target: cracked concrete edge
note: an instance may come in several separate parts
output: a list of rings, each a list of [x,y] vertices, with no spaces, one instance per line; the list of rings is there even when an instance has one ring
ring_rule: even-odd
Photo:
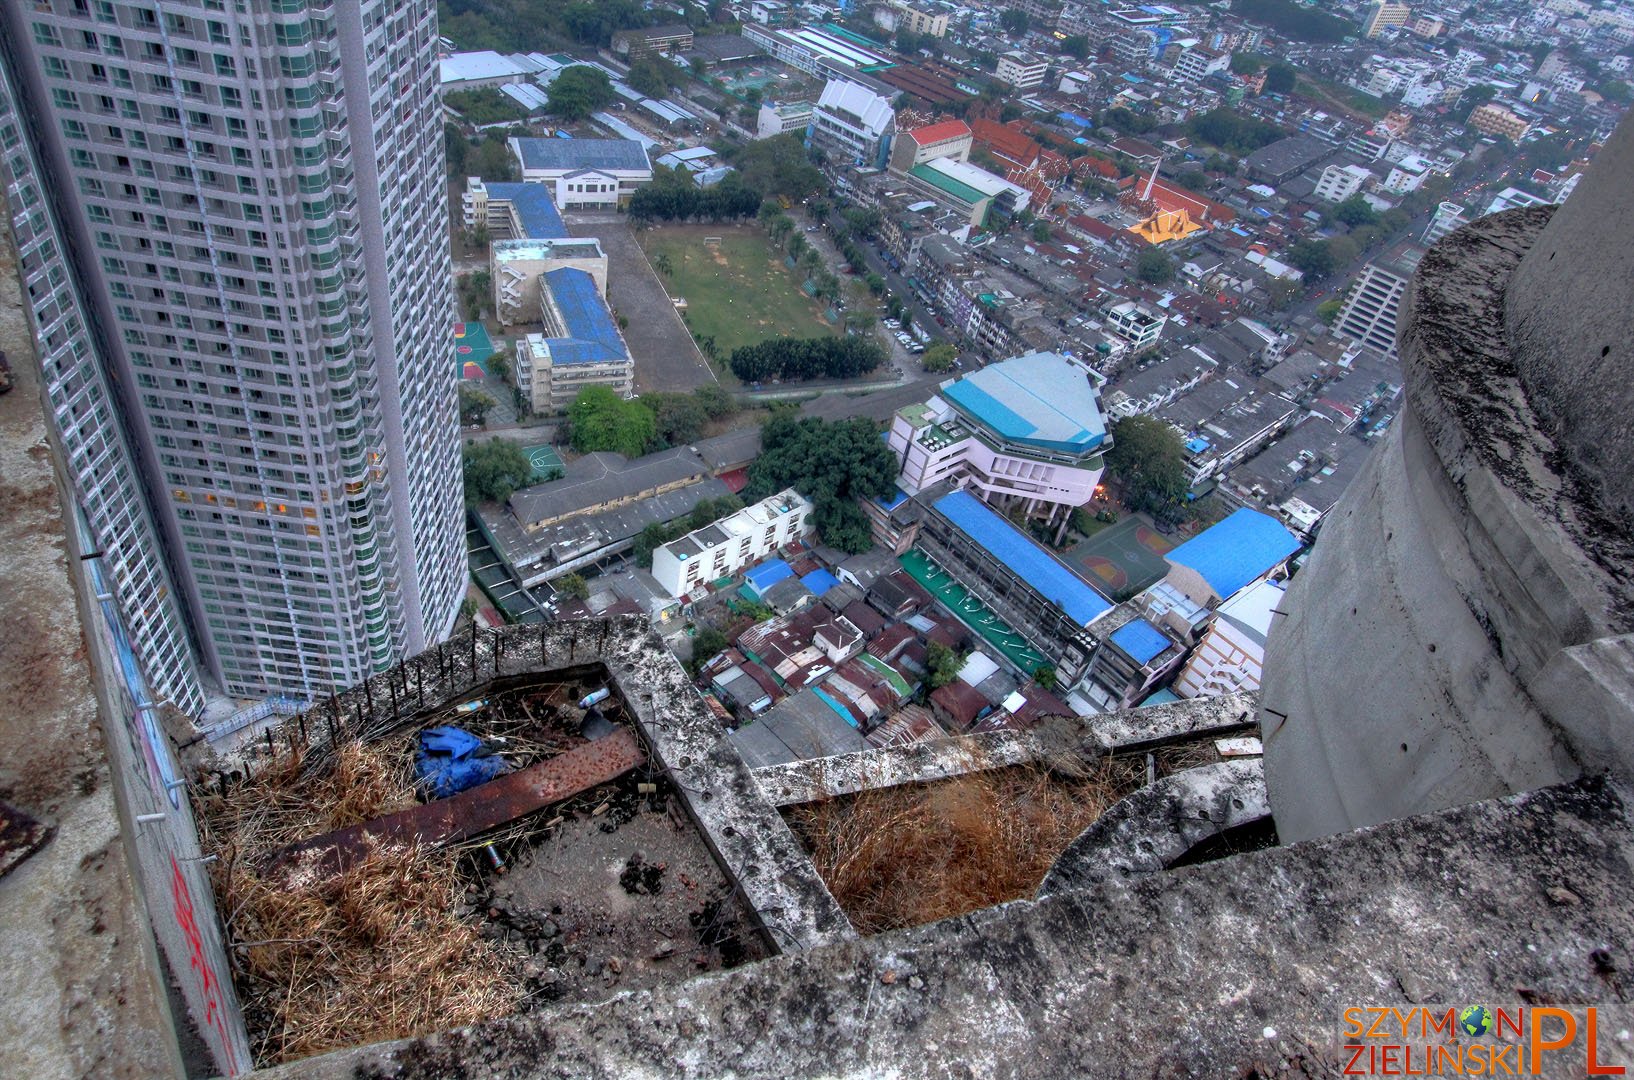
[[[1194,738],[1221,737],[1253,728],[1256,722],[1257,691],[1210,698],[1199,698],[1082,718],[1070,716],[1047,717],[1031,731],[1009,730],[945,738],[830,757],[777,764],[754,769],[754,778],[773,804],[787,806],[907,784],[928,783],[963,775],[1021,764],[1045,763],[1062,756],[1080,759],[1149,749]]]
[[[0,347],[9,356],[15,387],[0,399],[0,487],[7,511],[0,518],[0,593],[7,599],[0,634],[0,735],[8,749],[0,759],[0,787],[10,802],[57,829],[49,842],[0,880],[0,1046],[0,1075],[34,1079],[175,1076],[183,1071],[152,932],[121,829],[129,818],[115,792],[105,715],[99,715],[107,685],[89,653],[96,647],[64,513],[64,482],[48,425],[30,326],[23,310],[8,215],[0,208]]]
[[[1214,763],[1172,774],[1121,799],[1070,843],[1048,872],[1037,893],[1040,898],[1066,891],[1085,888],[1104,880],[1155,873],[1169,867],[1197,845],[1232,829],[1270,816],[1262,759],[1254,758]]]

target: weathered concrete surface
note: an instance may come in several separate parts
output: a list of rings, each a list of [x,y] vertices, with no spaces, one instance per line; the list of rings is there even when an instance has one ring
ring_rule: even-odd
[[[1253,728],[1256,721],[1257,692],[1208,697],[1081,718],[1069,716],[1054,717],[1030,731],[1000,731],[772,765],[754,770],[755,779],[772,803],[784,806],[904,784],[926,783],[974,772],[1026,763],[1045,763],[1061,757],[1076,762],[1108,754],[1139,751],[1196,738],[1224,736]]]
[[[1261,695],[1267,782],[1280,837],[1290,841],[1545,785],[1616,767],[1634,774],[1629,738],[1631,672],[1615,665],[1572,663],[1574,651],[1625,632],[1633,567],[1624,539],[1607,527],[1530,405],[1503,323],[1505,285],[1549,218],[1549,209],[1497,214],[1451,234],[1424,258],[1409,293],[1400,334],[1408,400],[1385,446],[1373,455],[1328,522],[1305,570],[1295,578],[1270,636]]]
[[[995,908],[929,926],[782,957],[686,983],[430,1038],[344,1052],[265,1072],[266,1080],[478,1077],[1135,1077],[1280,1075],[1339,1075],[1338,1018],[1344,1005],[1536,1000],[1583,1002],[1617,1000],[1634,933],[1634,866],[1628,788],[1589,783],[1426,816],[1341,836]],[[1629,1061],[1628,1043],[1601,1043],[1608,1060]]]
[[[1198,845],[1229,830],[1267,817],[1270,813],[1260,758],[1220,762],[1172,774],[1119,800],[1065,849],[1037,890],[1040,897],[1087,888],[1106,880],[1153,873],[1166,869]]]
[[[1516,270],[1504,312],[1520,376],[1532,404],[1566,451],[1572,470],[1626,534],[1634,520],[1634,426],[1629,419],[1630,381],[1634,376],[1634,229],[1625,207],[1634,173],[1634,124],[1625,122],[1604,146],[1571,198],[1557,211],[1529,255]]]
[[[1106,752],[1128,752],[1149,749],[1202,737],[1220,737],[1249,730],[1257,723],[1259,692],[1250,691],[1213,697],[1191,699],[1098,715],[1088,720],[1093,740]]]
[[[0,1076],[38,1079],[177,1076],[181,1068],[148,931],[133,892],[109,779],[78,608],[70,582],[59,493],[51,462],[32,344],[20,307],[11,241],[0,222],[0,346],[8,355],[17,387],[0,399],[0,589],[6,614],[0,625],[0,798],[58,828],[53,839],[0,882]]]

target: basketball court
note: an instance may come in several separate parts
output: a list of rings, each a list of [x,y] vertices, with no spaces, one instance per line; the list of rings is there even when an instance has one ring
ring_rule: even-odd
[[[1167,574],[1168,565],[1162,556],[1175,546],[1174,542],[1155,531],[1143,518],[1131,515],[1082,542],[1067,552],[1063,558],[1070,567],[1099,591],[1111,598],[1129,596],[1146,588]]]
[[[564,463],[558,452],[550,445],[523,446],[522,451],[533,468],[531,480],[536,483],[544,480],[552,470],[562,468]]]
[[[470,380],[482,380],[488,373],[486,362],[496,350],[484,326],[478,322],[455,322],[454,327],[455,349],[455,359],[462,378]]]

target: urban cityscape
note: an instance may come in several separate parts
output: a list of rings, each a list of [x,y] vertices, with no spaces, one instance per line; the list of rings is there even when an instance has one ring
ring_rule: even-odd
[[[0,483],[10,550],[0,683],[14,752],[0,766],[0,943],[14,1015],[0,1022],[0,1072],[23,1076],[1283,1076],[1620,1073],[1634,1058],[1627,990],[1634,706],[1634,490],[1627,476],[1634,298],[1634,2],[1190,0],[34,0],[0,5],[0,145],[8,225],[0,297]]]

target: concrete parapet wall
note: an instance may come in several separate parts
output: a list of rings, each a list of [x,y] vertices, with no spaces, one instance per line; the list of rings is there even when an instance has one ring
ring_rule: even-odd
[[[838,756],[789,762],[755,769],[753,776],[772,803],[785,806],[906,784],[928,783],[976,772],[1028,763],[1045,763],[1062,756],[1079,761],[1108,754],[1145,750],[1194,738],[1225,736],[1254,727],[1258,694],[1250,692],[1164,704],[1082,718],[1062,716],[1029,731],[1010,730],[941,739]]]
[[[1537,335],[1512,337],[1504,318],[1516,288],[1532,288],[1538,276],[1516,274],[1536,245],[1552,243],[1551,207],[1495,214],[1448,235],[1420,263],[1403,310],[1400,335],[1407,399],[1399,420],[1330,516],[1307,566],[1293,581],[1270,635],[1261,692],[1266,776],[1279,833],[1284,843],[1616,769],[1634,776],[1634,678],[1621,663],[1634,614],[1634,554],[1627,531],[1597,498],[1601,478],[1577,465],[1575,436],[1552,428],[1535,407],[1551,391],[1532,384]],[[1595,165],[1627,179],[1634,171],[1634,127],[1624,126],[1619,153]],[[1578,281],[1582,268],[1557,264],[1556,272]],[[1633,379],[1621,385],[1623,424]]]
[[[1345,1007],[1512,1000],[1520,992],[1553,1002],[1595,1002],[1614,997],[1634,923],[1626,898],[1634,889],[1627,787],[1590,783],[1460,808],[1327,839],[999,906],[921,927],[832,945],[666,986],[429,1037],[344,1051],[264,1072],[265,1080],[433,1080],[451,1076],[562,1077],[787,1077],[1338,1076],[1343,1068],[1341,1011]],[[1606,1038],[1603,1061],[1628,1064],[1628,1044]]]

